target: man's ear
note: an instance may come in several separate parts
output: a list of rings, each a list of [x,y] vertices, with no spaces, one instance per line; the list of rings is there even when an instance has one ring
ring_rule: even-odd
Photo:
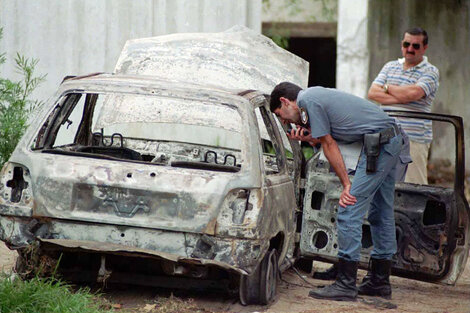
[[[285,104],[287,106],[289,106],[290,103],[288,99],[284,97],[280,97],[281,106],[283,104]]]

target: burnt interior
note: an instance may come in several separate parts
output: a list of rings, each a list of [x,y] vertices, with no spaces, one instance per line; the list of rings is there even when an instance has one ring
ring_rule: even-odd
[[[446,222],[446,214],[447,212],[445,203],[444,203],[440,201],[432,200],[428,200],[426,203],[425,209],[423,215],[423,225],[426,226],[436,225],[443,224]]]
[[[314,210],[321,210],[324,200],[324,193],[318,191],[314,191],[312,194],[311,203],[311,208]]]
[[[91,93],[87,94],[73,93],[62,98],[49,116],[36,137],[34,149],[46,153],[73,155],[83,157],[125,161],[195,169],[229,172],[238,172],[242,165],[240,161],[240,150],[205,145],[163,140],[157,140],[131,137],[119,132],[105,135],[103,129],[98,132],[91,132],[98,99],[102,95]],[[76,127],[73,141],[66,144],[57,144],[59,130],[68,129]],[[159,152],[156,148],[161,144],[165,145],[164,152]]]

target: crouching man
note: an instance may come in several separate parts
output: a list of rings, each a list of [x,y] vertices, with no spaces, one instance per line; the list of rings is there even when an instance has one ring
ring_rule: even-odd
[[[321,142],[324,153],[340,180],[343,188],[339,201],[340,206],[337,219],[339,253],[338,274],[336,280],[332,285],[310,291],[309,296],[322,299],[354,301],[358,294],[390,296],[391,290],[389,279],[391,268],[391,259],[396,251],[394,208],[395,172],[405,134],[396,125],[394,119],[390,117],[378,106],[364,99],[333,89],[314,87],[303,90],[298,86],[288,82],[283,82],[276,86],[271,94],[270,109],[285,123],[294,123],[301,127],[289,135],[290,139],[306,141],[312,144],[317,138]],[[370,274],[357,289],[356,285],[357,271],[360,255],[363,220],[368,209],[373,245]],[[349,178],[337,142],[350,143],[360,141],[364,144],[352,183]],[[305,136],[302,127],[309,128],[310,133]]]

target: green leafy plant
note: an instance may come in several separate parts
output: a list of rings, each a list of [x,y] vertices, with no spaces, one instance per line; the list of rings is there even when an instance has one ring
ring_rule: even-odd
[[[73,290],[71,286],[53,278],[44,279],[36,277],[30,280],[12,279],[3,275],[0,278],[0,312],[5,313],[9,312],[38,313],[51,313],[55,312],[60,313],[68,312],[87,313],[96,313],[113,312],[111,305],[98,295],[92,294],[88,288]]]
[[[34,110],[41,106],[42,102],[30,99],[32,93],[45,79],[46,75],[39,76],[35,76],[34,72],[38,61],[37,59],[29,59],[17,53],[15,59],[15,66],[17,71],[21,78],[19,81],[13,81],[0,76],[0,167],[7,161],[15,148],[27,127],[29,117]],[[4,65],[6,61],[6,53],[0,53],[0,66]],[[2,38],[3,28],[0,28],[0,39]]]

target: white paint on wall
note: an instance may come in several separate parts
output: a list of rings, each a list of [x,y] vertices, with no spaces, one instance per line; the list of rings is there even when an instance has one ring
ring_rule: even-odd
[[[337,10],[338,0],[298,0],[294,1],[290,0],[263,0],[262,21],[265,22],[301,22],[299,23],[308,22],[335,22],[337,19]]]
[[[337,52],[336,87],[341,90],[351,93],[360,97],[366,97],[368,89],[369,53],[367,43],[367,24],[368,0],[357,0],[353,1],[347,0],[339,0],[338,7],[338,22],[337,45]]]
[[[0,0],[0,27],[4,27],[3,37],[0,41],[0,52],[7,52],[7,63],[0,70],[2,77],[18,79],[14,66],[14,59],[16,51],[29,58],[39,59],[36,74],[47,74],[47,80],[33,93],[33,98],[44,100],[51,96],[65,75],[80,75],[92,72],[111,72],[127,39],[155,36],[165,34],[184,32],[214,32],[223,31],[237,24],[246,26],[259,33],[261,29],[261,0],[97,0]]]

